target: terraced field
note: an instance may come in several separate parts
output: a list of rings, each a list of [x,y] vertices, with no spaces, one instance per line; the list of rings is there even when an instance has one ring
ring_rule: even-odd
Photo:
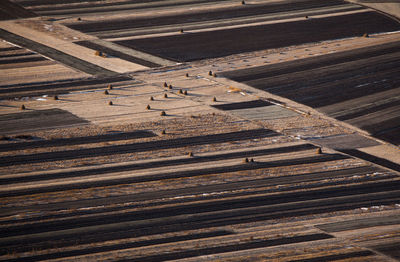
[[[366,7],[338,0],[250,0],[245,2],[233,0],[139,0],[84,1],[14,0],[0,6],[0,56],[0,261],[337,261],[399,261],[400,218],[399,104],[399,22],[390,17]]]

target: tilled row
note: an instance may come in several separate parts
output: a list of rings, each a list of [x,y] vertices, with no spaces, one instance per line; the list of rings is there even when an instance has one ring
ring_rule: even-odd
[[[307,157],[303,157],[295,159],[288,159],[265,162],[258,162],[254,164],[248,164],[244,163],[230,166],[226,166],[187,171],[182,171],[167,173],[158,173],[149,175],[137,176],[134,174],[128,176],[118,177],[110,177],[97,179],[93,178],[86,180],[81,180],[76,182],[72,181],[71,183],[59,182],[35,186],[36,185],[27,186],[23,184],[10,184],[5,190],[1,190],[0,197],[20,196],[25,195],[42,193],[55,192],[63,190],[82,189],[96,188],[106,186],[128,184],[146,182],[167,179],[187,178],[215,174],[221,174],[225,173],[276,167],[293,166],[307,164],[311,164],[348,159],[350,157],[340,154],[327,154],[327,155]]]
[[[138,84],[138,81],[132,79],[126,76],[114,76],[112,77],[100,77],[81,79],[72,79],[54,82],[55,81],[47,82],[38,82],[23,84],[17,84],[0,86],[0,98],[4,99],[25,96],[32,96],[47,95],[62,94],[67,93],[73,91],[86,90],[106,88],[109,83],[115,86],[126,85]]]
[[[156,160],[148,162],[144,162],[125,164],[109,167],[100,167],[74,171],[48,173],[40,173],[33,175],[28,173],[24,177],[22,173],[15,177],[10,176],[4,177],[0,177],[0,185],[4,185],[13,183],[17,183],[39,181],[52,179],[69,178],[79,177],[80,178],[87,176],[121,172],[142,170],[144,169],[161,167],[185,165],[189,164],[204,163],[212,161],[226,160],[238,158],[241,158],[241,161],[246,158],[266,155],[270,155],[288,153],[292,153],[315,149],[316,147],[310,144],[297,144],[299,145],[294,145],[272,148],[255,149],[226,153],[221,153],[209,155],[198,155],[194,157],[188,158],[168,159]],[[123,133],[122,138],[127,133]],[[80,137],[76,139],[80,141]],[[65,142],[63,138],[61,142]],[[248,165],[248,169],[252,167]],[[135,131],[133,135],[137,134]],[[51,140],[56,142],[58,140]],[[70,139],[64,139],[68,141]],[[257,166],[260,168],[263,166]]]
[[[227,133],[199,136],[179,138],[175,139],[154,141],[134,143],[122,145],[118,145],[102,147],[52,152],[47,152],[34,154],[0,157],[0,166],[21,165],[19,164],[36,163],[49,162],[61,160],[66,160],[83,158],[87,157],[104,156],[129,153],[149,151],[154,150],[178,148],[180,147],[210,144],[215,144],[233,141],[247,140],[277,136],[279,134],[271,130],[263,129],[255,129],[251,130],[247,130]]]

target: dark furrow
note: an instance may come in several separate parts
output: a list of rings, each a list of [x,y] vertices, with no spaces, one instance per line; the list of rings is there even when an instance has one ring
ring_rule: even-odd
[[[0,48],[0,52],[14,51],[18,50],[22,50],[22,48],[14,46],[10,47]]]
[[[56,108],[51,109],[37,110],[26,110],[20,113],[15,113],[0,115],[0,134],[4,134],[28,132],[39,129],[61,127],[59,126],[80,125],[85,125],[89,122],[67,111]]]
[[[400,100],[395,100],[397,101],[393,101],[386,103],[378,105],[374,104],[366,108],[362,108],[359,110],[350,112],[337,117],[335,118],[342,121],[343,121],[352,119],[358,117],[362,116],[376,112],[380,110],[387,109],[396,106],[400,105]]]
[[[367,153],[365,153],[356,149],[341,149],[337,150],[340,151],[346,154],[365,160],[390,169],[400,172],[400,165],[388,160],[371,155]]]
[[[83,79],[71,79],[55,81],[43,82],[24,83],[18,84],[4,85],[0,86],[0,92],[3,93],[9,92],[14,90],[19,91],[30,91],[37,90],[42,88],[44,90],[49,89],[68,88],[76,86],[84,86],[97,85],[102,84],[105,88],[108,83],[132,81],[132,78],[122,75],[116,75],[118,76],[106,77],[98,77],[94,78],[94,77]],[[11,90],[2,91],[6,89],[10,89]]]
[[[27,84],[15,85],[0,86],[0,99],[8,99],[18,97],[49,95],[56,95],[63,94],[67,93],[71,91],[86,90],[106,88],[107,84],[112,84],[115,86],[130,84],[138,84],[139,82],[125,76],[118,76],[114,77],[104,78],[102,77],[86,79],[72,79],[64,81],[59,81],[47,83],[31,83]]]
[[[56,139],[46,140],[27,142],[21,142],[4,144],[0,144],[0,152],[4,152],[8,151],[29,149],[49,147],[55,147],[75,145],[113,141],[125,140],[141,138],[152,137],[156,136],[153,132],[144,130],[137,130],[139,131],[126,132],[105,134],[94,136],[77,137],[69,138],[60,138]]]
[[[243,82],[246,84],[255,87],[268,87],[268,91],[275,93],[280,91],[284,88],[285,91],[292,91],[291,87],[313,86],[334,81],[341,79],[353,78],[359,76],[364,76],[367,74],[371,74],[375,72],[388,72],[392,71],[398,73],[397,67],[400,66],[400,52],[389,54],[366,59],[361,59],[354,61],[326,66],[322,66],[318,68],[306,69],[283,75],[266,78],[261,78]]]
[[[9,20],[21,18],[27,18],[36,17],[37,15],[31,11],[24,9],[23,7],[16,3],[14,3],[8,0],[1,0],[0,11],[0,21],[3,20]]]
[[[400,76],[398,77],[396,76],[396,72],[385,74],[376,73],[375,77],[386,75],[386,76],[396,78],[387,80],[389,81],[382,82],[376,78],[371,74],[370,76],[366,76],[361,79],[347,79],[342,81],[338,80],[335,84],[326,84],[314,88],[316,89],[320,89],[313,94],[311,90],[307,90],[308,94],[300,98],[294,93],[290,94],[297,98],[292,98],[298,102],[303,103],[312,107],[321,107],[366,96],[375,94],[386,91],[395,89],[400,83]],[[369,84],[368,87],[361,87],[357,88],[357,86],[360,86],[364,84],[368,81],[374,81],[375,79],[375,83]],[[329,86],[331,92],[331,96],[327,96],[327,90],[324,94],[323,88]],[[343,88],[341,92],[340,87],[344,87]],[[346,88],[347,87],[356,87],[354,88]],[[339,88],[334,90],[334,87]]]
[[[389,142],[394,144],[395,145],[400,145],[400,135],[399,137],[400,131],[400,126],[392,129],[381,131],[378,132],[373,135],[378,138]]]
[[[42,61],[46,61],[47,59],[41,56],[33,56],[17,57],[13,56],[12,58],[6,59],[0,59],[0,65],[9,64],[20,63],[24,63]]]
[[[335,80],[318,83],[311,85],[314,83],[302,83],[300,82],[293,85],[282,86],[278,87],[274,86],[266,86],[264,82],[259,85],[253,85],[253,87],[279,95],[313,107],[319,107],[333,104],[348,100],[389,90],[395,89],[400,81],[398,69],[394,68],[391,68],[382,72],[370,72],[364,75],[359,75],[353,72],[355,75],[345,78],[336,78]],[[382,81],[385,77],[389,80]]]
[[[0,50],[0,59],[8,58],[12,58],[13,57],[17,59],[22,56],[33,56],[37,55],[37,54],[28,50],[27,50],[22,53],[16,53],[6,54],[2,54]]]
[[[397,118],[396,116],[392,118],[385,120],[379,122],[375,124],[372,124],[368,122],[366,122],[359,124],[361,128],[369,132],[375,136],[381,132],[383,133],[388,130],[396,129],[400,129],[400,115],[399,111],[396,111],[395,114],[397,114]]]
[[[261,107],[268,106],[273,105],[273,104],[267,101],[261,100],[253,100],[251,101],[241,102],[225,104],[216,105],[212,105],[212,107],[217,108],[217,109],[226,111],[231,110],[243,109]]]

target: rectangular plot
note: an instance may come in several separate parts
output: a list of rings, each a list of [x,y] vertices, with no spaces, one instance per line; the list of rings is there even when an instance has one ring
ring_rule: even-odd
[[[232,110],[231,112],[244,118],[254,120],[269,120],[285,118],[297,116],[299,114],[295,112],[282,107],[277,105],[270,105],[272,106],[261,107],[242,109],[236,110]]]
[[[341,149],[338,151],[340,151],[346,154],[368,161],[387,168],[400,172],[400,165],[390,161],[383,158],[377,157],[373,155],[366,153],[356,149]]]
[[[390,257],[400,260],[400,251],[399,246],[400,248],[400,242],[398,241],[399,242],[395,242],[383,244],[371,247],[373,249]]]
[[[84,124],[88,123],[88,121],[78,117],[71,113],[67,111],[60,109],[50,109],[46,110],[41,110],[29,111],[18,113],[8,114],[4,115],[0,115],[0,134],[19,133],[26,132],[34,129],[49,128],[53,128],[61,126],[76,124]]]
[[[361,229],[371,227],[391,225],[395,225],[400,224],[400,217],[398,216],[386,216],[388,217],[369,218],[344,221],[331,223],[317,225],[316,227],[322,230],[330,233],[351,230]]]
[[[338,16],[315,19],[309,19],[292,22],[228,29],[219,30],[204,32],[183,34],[161,37],[117,41],[116,43],[132,48],[148,52],[169,59],[177,61],[192,61],[202,59],[220,57],[240,53],[287,46],[333,39],[355,36],[360,36],[366,33],[373,33],[389,31],[395,31],[400,29],[400,25],[393,20],[374,12],[366,12],[355,14]]]
[[[215,105],[211,105],[215,108],[226,111],[231,110],[236,110],[241,109],[252,108],[263,107],[272,105],[274,105],[269,102],[262,100],[254,100],[250,101],[240,102],[227,104]]]
[[[293,260],[290,262],[318,262],[323,261],[327,262],[328,261],[332,261],[356,258],[371,256],[375,255],[372,251],[366,250],[364,251],[360,251],[347,253],[331,255],[322,256],[305,259]]]
[[[238,251],[242,250],[246,250],[258,248],[269,247],[283,245],[306,242],[314,241],[333,238],[334,237],[327,234],[312,234],[308,235],[303,235],[291,237],[285,237],[277,239],[265,240],[260,240],[252,241],[245,243],[235,244],[231,244],[223,246],[203,248],[199,249],[188,250],[171,252],[166,254],[153,255],[153,256],[140,257],[135,259],[130,259],[130,261],[139,261],[143,262],[146,261],[171,260],[181,259],[185,258],[196,257],[200,255],[198,254],[205,255]]]
[[[331,136],[318,138],[314,138],[308,139],[323,146],[335,149],[358,148],[373,146],[381,144],[376,141],[356,134],[348,134],[350,135]]]
[[[25,142],[5,144],[0,144],[0,152],[12,150],[17,150],[48,147],[66,146],[105,142],[114,141],[134,139],[141,138],[157,136],[153,132],[144,130],[138,130],[140,131],[125,132],[99,135],[95,136],[78,137],[70,138],[63,138],[48,140],[41,141]]]

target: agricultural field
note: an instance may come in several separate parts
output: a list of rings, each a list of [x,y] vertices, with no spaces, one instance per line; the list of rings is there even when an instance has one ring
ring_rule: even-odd
[[[0,5],[0,261],[333,261],[399,261],[400,229],[399,72],[400,14],[395,12],[400,5],[372,4],[357,1],[275,0],[224,1],[204,0],[113,0],[109,1],[93,0],[9,0]]]

